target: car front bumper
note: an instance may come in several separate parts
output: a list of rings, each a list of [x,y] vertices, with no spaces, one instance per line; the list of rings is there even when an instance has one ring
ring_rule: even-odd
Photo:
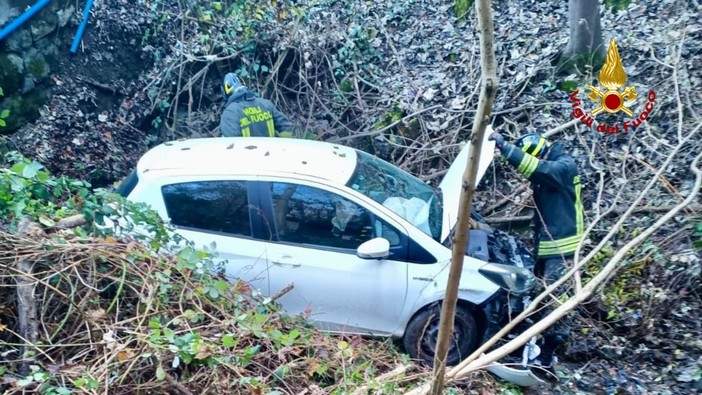
[[[480,305],[486,317],[486,326],[483,338],[482,343],[486,342],[510,321],[510,317],[514,317],[520,313],[525,307],[522,298],[513,296],[503,290],[501,290]],[[494,362],[484,369],[503,379],[520,386],[529,387],[538,386],[544,382],[534,374],[529,367],[520,363],[507,365],[499,362]],[[530,347],[530,343],[521,347],[520,356],[524,353],[525,347]]]

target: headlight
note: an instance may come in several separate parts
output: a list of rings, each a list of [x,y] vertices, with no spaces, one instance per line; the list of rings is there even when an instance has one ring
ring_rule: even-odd
[[[494,283],[516,295],[521,295],[526,293],[534,287],[535,278],[531,271],[525,268],[493,263],[488,263],[480,268],[479,272]]]

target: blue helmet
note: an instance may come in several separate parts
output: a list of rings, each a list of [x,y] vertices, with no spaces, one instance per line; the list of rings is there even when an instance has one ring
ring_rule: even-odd
[[[222,96],[225,101],[229,98],[229,96],[239,89],[244,87],[237,75],[234,73],[227,73],[224,77],[223,82],[221,86],[221,92]]]
[[[516,145],[518,147],[523,151],[535,157],[539,158],[543,158],[550,147],[550,143],[541,135],[537,133],[530,133],[521,137],[517,140]]]

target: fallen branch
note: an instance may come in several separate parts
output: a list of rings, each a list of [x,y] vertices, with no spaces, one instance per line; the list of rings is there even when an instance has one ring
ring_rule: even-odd
[[[88,222],[84,215],[79,214],[64,218],[58,221],[54,227],[50,228],[51,231],[69,229],[84,225]]]
[[[578,119],[574,119],[564,124],[550,130],[542,134],[546,138],[548,138],[570,127],[572,127],[576,126],[579,121]]]
[[[481,215],[488,215],[508,202],[514,200],[515,197],[528,188],[528,184],[523,184],[509,195],[504,197],[496,203],[488,207],[482,211]]]
[[[165,378],[166,380],[173,389],[182,395],[193,395],[193,393],[189,390],[182,384],[177,381],[174,377],[169,374],[166,374]]]
[[[294,284],[290,283],[280,290],[271,296],[271,300],[272,302],[277,300],[283,296],[288,293],[294,288]]]
[[[377,377],[374,381],[381,383],[386,382],[392,379],[405,373],[412,365],[401,365],[392,370],[381,375]],[[368,385],[364,385],[357,388],[351,395],[362,395],[368,393]]]
[[[503,217],[486,217],[485,222],[489,224],[506,224],[526,222],[530,221],[533,217],[530,215],[523,216]],[[675,206],[645,206],[633,210],[632,213],[657,213],[671,211]],[[692,204],[685,208],[686,212],[691,213],[702,211],[702,205],[696,204]],[[606,216],[620,215],[626,212],[628,208],[616,208],[608,212]]]
[[[526,216],[504,217],[491,217],[485,218],[485,222],[489,224],[495,224],[493,225],[527,222],[531,221],[533,217],[532,215],[524,215]]]

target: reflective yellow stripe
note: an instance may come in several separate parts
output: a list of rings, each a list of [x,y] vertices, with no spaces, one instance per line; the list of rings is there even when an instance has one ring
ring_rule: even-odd
[[[529,154],[525,154],[517,169],[523,175],[528,178],[531,176],[536,169],[539,163],[539,160]]]
[[[266,122],[267,124],[269,137],[275,137],[275,130],[274,123],[272,119],[270,119]]]
[[[249,137],[251,136],[250,129],[249,127],[246,127],[242,128],[242,136],[245,137]]]
[[[575,196],[575,205],[576,227],[576,234],[581,235],[584,231],[584,208],[581,199],[581,186],[579,176],[574,176]]]
[[[539,256],[550,255],[557,255],[570,253],[575,252],[582,238],[582,234],[576,234],[576,235],[557,240],[549,241],[543,241],[539,242],[538,254]]]
[[[527,152],[527,151],[531,144],[531,141],[527,141],[523,147],[522,146],[522,151]]]
[[[581,236],[578,234],[572,236],[556,240],[545,240],[539,242],[539,248],[552,248],[557,247],[579,241]]]
[[[525,169],[528,165],[529,162],[530,164],[530,159],[531,157],[529,155],[525,154],[518,167],[517,166],[517,171],[523,174]]]
[[[546,141],[546,139],[542,137],[536,147],[533,153],[534,156],[537,156],[544,145]]]
[[[530,178],[538,166],[540,161],[537,159],[533,157],[531,163],[529,167],[524,174],[524,175],[526,178]]]

